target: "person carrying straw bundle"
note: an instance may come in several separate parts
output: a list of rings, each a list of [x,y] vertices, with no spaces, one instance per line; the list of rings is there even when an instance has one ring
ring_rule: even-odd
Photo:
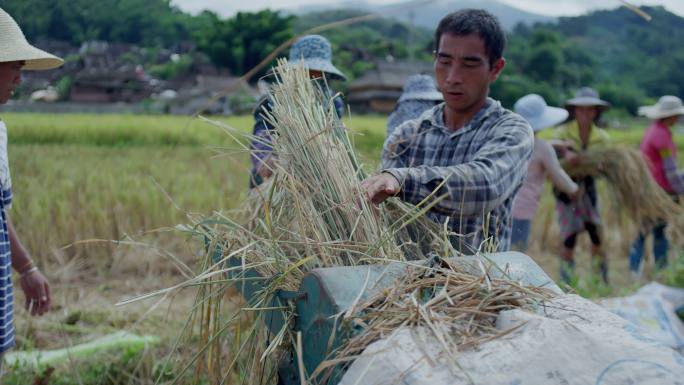
[[[346,76],[332,64],[332,49],[330,43],[325,37],[318,35],[307,35],[298,39],[291,47],[289,55],[289,65],[296,65],[301,63],[308,69],[310,78],[316,80],[319,86],[327,95],[331,97],[339,117],[343,117],[344,105],[342,98],[334,95],[327,82],[331,80],[346,80]],[[269,178],[273,173],[273,166],[276,156],[272,151],[272,137],[276,132],[277,128],[272,125],[265,116],[273,110],[272,102],[268,94],[259,101],[254,112],[255,123],[253,131],[253,136],[251,156],[252,166],[250,181],[250,188],[254,188],[262,183],[264,179]]]
[[[604,282],[608,283],[608,267],[606,255],[602,247],[601,222],[595,178],[591,176],[585,176],[574,180],[580,187],[580,193],[574,198],[563,192],[556,191],[556,206],[561,238],[563,242],[561,248],[561,261],[560,276],[562,281],[569,284],[574,273],[575,263],[573,254],[577,238],[580,233],[586,230],[591,240],[592,245],[591,250],[594,267],[597,267]],[[598,92],[588,87],[583,87],[576,92],[575,97],[569,100],[565,104],[572,120],[564,126],[559,127],[555,135],[562,145],[554,144],[559,148],[564,159],[571,164],[579,162],[584,153],[591,148],[609,145],[610,139],[606,131],[596,126],[595,122],[599,120],[602,112],[609,108],[610,104],[600,98]]]
[[[47,280],[34,264],[29,254],[20,241],[14,229],[8,213],[12,200],[11,180],[7,152],[7,128],[0,119],[0,319],[0,363],[5,352],[15,346],[15,330],[13,324],[13,295],[11,267],[19,274],[19,282],[25,296],[25,307],[33,315],[41,315],[49,311],[51,303],[50,290]],[[0,8],[0,103],[5,105],[21,82],[21,70],[48,70],[61,66],[64,60],[36,48],[29,44],[19,26],[9,14]]]
[[[642,155],[646,161],[649,171],[659,186],[673,198],[677,200],[679,195],[684,194],[684,172],[677,170],[677,148],[674,142],[671,127],[676,124],[684,113],[684,106],[681,99],[675,96],[662,96],[654,106],[642,106],[639,110],[640,115],[646,116],[653,121],[646,130],[640,148]],[[669,244],[665,232],[668,223],[663,221],[654,225],[652,231],[654,239],[653,251],[657,268],[664,268],[667,264],[667,255]],[[629,263],[631,273],[637,278],[641,276],[643,254],[646,234],[641,231],[630,250]]]
[[[440,21],[435,33],[435,78],[445,101],[416,119],[401,124],[385,141],[382,154],[382,172],[363,181],[362,187],[369,201],[378,204],[394,196],[413,205],[435,197],[442,198],[430,209],[429,217],[449,230],[452,243],[457,250],[463,252],[505,250],[510,248],[512,202],[527,173],[527,167],[534,145],[532,129],[522,117],[502,107],[499,102],[488,97],[489,87],[498,77],[506,64],[502,55],[505,44],[504,33],[497,19],[484,10],[465,9],[449,14]]]
[[[536,94],[529,94],[519,99],[514,106],[514,111],[519,114],[529,122],[535,134],[533,155],[528,167],[528,175],[522,187],[516,196],[513,206],[513,219],[512,242],[513,247],[520,251],[526,251],[532,222],[535,216],[543,190],[545,178],[549,177],[555,188],[573,198],[578,193],[578,186],[563,170],[551,144],[537,137],[538,132],[546,128],[553,127],[565,121],[569,114],[566,109],[548,106],[544,98]]]

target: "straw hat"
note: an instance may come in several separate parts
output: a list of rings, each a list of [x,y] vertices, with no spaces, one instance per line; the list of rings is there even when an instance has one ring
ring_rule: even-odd
[[[594,106],[598,107],[602,110],[608,109],[611,105],[606,101],[600,99],[599,94],[595,89],[588,87],[583,87],[576,91],[574,98],[568,100],[565,104],[566,108],[568,107],[587,106]]]
[[[293,65],[303,61],[304,66],[310,70],[315,70],[320,71],[342,80],[346,80],[346,76],[332,64],[332,51],[330,43],[325,37],[318,35],[306,35],[296,41],[291,47],[289,55],[289,62]]]
[[[555,126],[565,121],[568,117],[569,113],[566,109],[548,106],[545,100],[540,95],[534,94],[529,94],[519,99],[514,106],[514,111],[520,115],[528,121],[535,132],[546,128]]]
[[[11,16],[0,7],[0,62],[25,61],[25,65],[21,68],[24,70],[46,70],[55,68],[60,66],[64,63],[62,59],[37,48],[29,44],[26,39],[20,28]]]
[[[684,106],[681,99],[675,96],[667,95],[661,97],[655,105],[639,107],[638,114],[654,120],[680,115],[684,115]]]
[[[434,79],[428,75],[413,75],[408,77],[403,87],[402,93],[399,99],[399,102],[410,100],[443,101],[443,95],[437,90]]]

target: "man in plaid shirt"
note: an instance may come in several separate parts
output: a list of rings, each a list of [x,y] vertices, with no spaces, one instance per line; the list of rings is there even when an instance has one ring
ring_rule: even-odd
[[[510,248],[512,202],[526,175],[527,167],[534,145],[533,133],[529,125],[522,117],[502,107],[500,103],[488,97],[489,85],[497,79],[506,63],[502,56],[505,43],[504,34],[496,18],[484,10],[461,10],[447,16],[441,20],[435,34],[435,77],[445,102],[427,111],[418,119],[405,122],[385,141],[382,156],[382,172],[365,180],[362,185],[368,199],[377,205],[392,195],[415,205],[432,194],[434,199],[446,195],[445,199],[438,202],[428,215],[439,223],[446,223],[452,234],[452,242],[459,251],[470,253],[477,251],[504,251]]]

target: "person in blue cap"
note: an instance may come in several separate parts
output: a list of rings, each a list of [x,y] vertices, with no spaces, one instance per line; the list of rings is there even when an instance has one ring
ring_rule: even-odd
[[[334,93],[328,87],[328,80],[346,80],[346,76],[332,64],[332,51],[330,43],[325,37],[318,35],[306,35],[297,40],[290,49],[289,56],[289,64],[294,65],[301,63],[308,69],[311,79],[319,80],[322,88],[332,97]],[[272,175],[275,158],[271,144],[271,137],[277,129],[265,119],[264,112],[272,110],[272,102],[269,95],[265,95],[257,104],[254,114],[255,123],[253,131],[254,138],[251,147],[251,155],[252,167],[250,175],[250,188],[256,187]],[[344,104],[341,97],[336,96],[333,100],[338,116],[342,117],[344,110]]]
[[[387,126],[387,138],[391,135],[396,128],[406,121],[416,119],[426,111],[443,101],[443,95],[437,90],[434,79],[429,75],[419,74],[408,77],[403,87],[402,93],[394,110],[388,117]]]

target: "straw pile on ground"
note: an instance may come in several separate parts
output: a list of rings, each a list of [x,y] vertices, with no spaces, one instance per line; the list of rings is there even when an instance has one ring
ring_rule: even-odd
[[[187,368],[194,364],[198,371],[218,383],[237,382],[256,384],[272,383],[276,362],[298,344],[287,324],[277,335],[268,335],[263,326],[264,314],[273,306],[269,299],[279,290],[297,290],[303,276],[314,268],[429,259],[433,255],[456,256],[445,229],[423,216],[441,197],[430,197],[416,207],[394,200],[373,208],[363,197],[359,184],[365,176],[356,159],[348,133],[337,117],[331,100],[301,66],[294,66],[282,61],[275,70],[276,81],[272,91],[273,111],[266,116],[279,130],[273,141],[274,152],[278,158],[273,164],[273,177],[250,195],[241,216],[217,215],[213,218],[199,221],[189,231],[206,239],[208,254],[203,273],[187,284],[200,285],[197,303],[187,330],[191,336],[192,324],[198,325],[202,347]],[[474,345],[479,338],[493,335],[492,319],[499,310],[525,306],[541,298],[537,293],[503,280],[494,281],[481,274],[471,274],[454,268],[423,268],[420,273],[412,274],[397,285],[386,301],[377,299],[361,307],[360,311],[367,312],[368,332],[342,350],[346,353],[360,351],[365,344],[379,337],[395,326],[425,324],[450,334],[448,348],[453,351]],[[227,293],[234,296],[235,284],[243,285],[246,271],[255,271],[261,274],[263,287],[256,302],[230,307],[222,303]],[[415,318],[405,311],[410,302],[427,312]],[[280,308],[289,322],[294,318],[294,310],[289,304]],[[426,293],[429,287],[435,295],[424,298],[412,296],[415,291]],[[225,126],[228,133],[237,136],[237,132]]]
[[[607,181],[613,193],[615,206],[625,212],[643,232],[647,232],[656,224],[663,221],[669,223],[668,230],[671,238],[680,244],[684,241],[684,207],[676,203],[653,179],[643,158],[638,150],[621,146],[593,149],[582,154],[574,165],[564,162],[563,166],[570,176],[577,178],[592,176],[602,178]]]

